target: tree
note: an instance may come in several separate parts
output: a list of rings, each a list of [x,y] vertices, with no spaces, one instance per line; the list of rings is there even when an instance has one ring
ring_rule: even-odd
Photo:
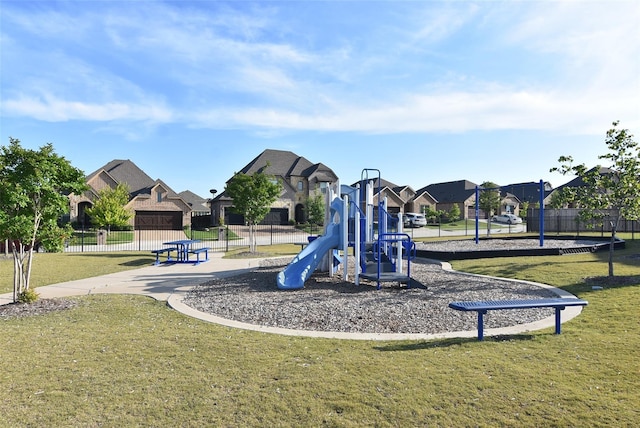
[[[310,223],[312,228],[317,225],[322,225],[324,221],[325,211],[324,202],[324,198],[322,194],[316,193],[315,195],[308,197],[305,201],[305,209],[307,217],[308,222]]]
[[[627,129],[618,129],[619,122],[615,121],[612,128],[608,130],[606,134],[605,143],[609,152],[597,158],[607,160],[609,166],[599,166],[589,169],[583,164],[573,165],[573,158],[569,156],[561,156],[558,161],[561,166],[552,168],[550,172],[558,172],[564,175],[570,174],[578,176],[585,185],[573,187],[565,187],[558,197],[564,204],[573,202],[580,208],[579,219],[591,226],[600,225],[607,219],[611,226],[611,236],[609,256],[609,276],[614,277],[613,255],[616,233],[620,219],[637,220],[640,216],[640,149]]]
[[[30,276],[36,247],[41,246],[49,251],[62,251],[64,241],[70,234],[70,227],[59,227],[58,220],[62,214],[68,212],[69,202],[67,195],[71,193],[81,193],[87,189],[83,172],[75,168],[63,157],[56,154],[51,144],[47,144],[36,151],[22,148],[18,139],[10,138],[9,145],[0,147],[0,238],[8,242],[14,259],[14,281],[13,296],[14,302],[25,298],[30,291]]]
[[[255,232],[255,227],[259,222],[263,220],[270,210],[270,206],[275,202],[282,192],[282,186],[274,177],[266,174],[262,170],[252,175],[248,175],[243,173],[236,173],[232,179],[228,182],[225,191],[228,196],[232,198],[234,203],[233,210],[238,213],[244,215],[245,220],[249,226],[250,240],[250,252],[256,252],[257,246]]]
[[[460,208],[458,204],[454,204],[451,208],[448,213],[448,220],[451,222],[455,222],[460,219],[461,213]]]
[[[479,200],[479,207],[489,215],[490,217],[499,210],[500,202],[500,192],[498,188],[498,185],[490,181],[483,182],[481,185]],[[490,189],[488,190],[482,190],[484,189]]]
[[[499,210],[500,202],[500,190],[498,189],[498,185],[490,181],[485,181],[481,186],[478,204],[480,208],[488,215],[489,220],[487,223],[487,234],[490,234],[491,226],[491,222],[490,220],[493,214]]]
[[[519,215],[519,217],[523,219],[524,221],[527,217],[527,213],[530,206],[530,202],[526,201],[523,201],[520,206]]]
[[[129,201],[129,189],[127,185],[123,183],[119,183],[115,188],[106,187],[99,192],[98,198],[92,207],[87,209],[86,212],[91,218],[93,224],[101,228],[107,227],[108,234],[110,232],[111,226],[120,227],[128,225],[133,214],[124,207]]]

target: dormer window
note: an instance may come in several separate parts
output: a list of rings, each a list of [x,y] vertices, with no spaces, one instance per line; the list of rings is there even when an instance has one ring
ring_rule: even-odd
[[[160,191],[158,191],[157,194],[157,202],[160,203],[162,202],[163,198],[163,193]]]

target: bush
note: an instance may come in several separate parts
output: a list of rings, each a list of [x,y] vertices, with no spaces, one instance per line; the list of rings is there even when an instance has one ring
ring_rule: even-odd
[[[32,289],[28,289],[18,294],[17,298],[18,302],[23,303],[27,303],[27,304],[35,302],[39,298],[39,294],[34,290]]]

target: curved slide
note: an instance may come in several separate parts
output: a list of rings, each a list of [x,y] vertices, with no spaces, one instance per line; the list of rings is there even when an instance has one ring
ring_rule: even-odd
[[[320,236],[311,242],[297,255],[285,269],[278,274],[277,279],[277,285],[279,289],[286,290],[290,290],[303,288],[305,282],[316,269],[324,256],[331,249],[339,248],[341,243],[342,227],[341,223],[330,223],[327,227],[324,235]],[[334,207],[334,203],[332,203],[332,210]]]

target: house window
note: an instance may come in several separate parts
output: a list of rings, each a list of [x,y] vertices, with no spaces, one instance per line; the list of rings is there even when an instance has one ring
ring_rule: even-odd
[[[303,181],[299,181],[297,185],[297,190],[299,191],[303,191],[304,189],[304,183]]]
[[[162,192],[157,192],[157,202],[160,203],[161,203],[163,199],[163,195]]]
[[[327,193],[328,183],[326,182],[320,182],[320,188],[322,193],[325,194]]]

